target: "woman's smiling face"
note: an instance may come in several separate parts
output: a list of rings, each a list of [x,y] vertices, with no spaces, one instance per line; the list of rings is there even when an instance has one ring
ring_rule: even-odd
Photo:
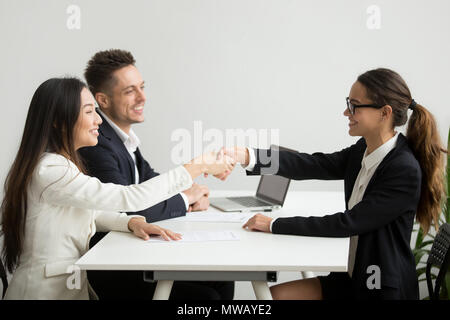
[[[369,136],[378,131],[381,130],[382,109],[368,108],[355,108],[354,113],[352,115],[347,107],[343,114],[349,119],[349,134],[352,136]],[[356,106],[359,105],[369,105],[374,102],[367,98],[367,92],[365,87],[360,82],[356,81],[352,86],[349,95],[349,101]]]
[[[95,109],[96,105],[96,102],[90,91],[86,88],[83,88],[81,92],[81,103],[79,116],[74,128],[74,145],[76,150],[82,147],[95,146],[98,142],[97,138],[99,134],[98,132],[99,126],[102,122],[101,117],[97,113]]]

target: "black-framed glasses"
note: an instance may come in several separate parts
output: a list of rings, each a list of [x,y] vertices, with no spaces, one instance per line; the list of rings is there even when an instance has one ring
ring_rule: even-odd
[[[346,97],[347,109],[348,107],[349,112],[353,115],[354,115],[355,109],[358,108],[374,108],[379,109],[381,108],[385,106],[383,105],[372,105],[374,104],[368,105],[356,105],[350,102],[350,98],[348,97]]]

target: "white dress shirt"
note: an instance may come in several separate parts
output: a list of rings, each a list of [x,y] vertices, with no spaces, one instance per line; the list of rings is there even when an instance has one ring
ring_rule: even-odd
[[[361,168],[354,185],[351,196],[348,203],[348,210],[350,210],[363,199],[366,188],[378,166],[390,151],[395,148],[399,132],[396,132],[394,136],[369,154],[367,154],[367,147],[366,149],[361,164]],[[350,241],[348,271],[349,275],[352,276],[355,259],[358,240],[358,236],[351,236]],[[249,152],[249,165],[243,168],[251,172],[256,164],[256,160],[253,149],[247,148]],[[270,226],[270,230],[272,233],[272,226],[276,219],[272,219]]]
[[[102,115],[119,137],[124,144],[132,159],[133,159],[135,170],[135,184],[139,184],[139,174],[136,163],[136,157],[134,153],[141,143],[138,137],[130,127],[129,135],[126,133],[119,127],[103,112],[98,108],[98,112]],[[189,208],[189,201],[186,195],[182,191],[180,194],[185,202],[186,210],[190,209]]]

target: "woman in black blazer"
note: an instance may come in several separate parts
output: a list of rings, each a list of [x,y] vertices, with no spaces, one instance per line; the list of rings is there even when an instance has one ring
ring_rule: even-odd
[[[415,216],[426,233],[432,224],[437,225],[444,192],[444,152],[433,116],[422,106],[414,101],[404,80],[396,73],[387,69],[375,69],[360,75],[350,91],[344,116],[349,117],[350,136],[363,136],[353,146],[331,154],[318,153],[310,154],[275,150],[253,150],[246,148],[223,149],[226,153],[245,166],[249,165],[249,158],[255,158],[247,175],[276,174],[298,180],[312,179],[331,180],[343,179],[345,184],[346,211],[319,217],[294,217],[273,219],[261,214],[254,215],[243,227],[251,230],[305,236],[330,237],[351,237],[349,255],[349,272],[334,272],[327,276],[294,281],[272,286],[271,291],[274,299],[418,299],[418,280],[416,275],[414,258],[410,246],[410,241]],[[408,108],[412,110],[406,136],[395,131],[395,127],[406,124]]]

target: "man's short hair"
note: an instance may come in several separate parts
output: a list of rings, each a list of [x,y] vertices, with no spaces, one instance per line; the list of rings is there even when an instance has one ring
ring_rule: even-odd
[[[110,94],[115,81],[113,73],[117,70],[130,65],[135,65],[135,60],[132,54],[128,51],[117,49],[111,49],[109,50],[97,52],[89,61],[85,70],[84,75],[89,88],[93,95],[99,92],[103,92]]]

